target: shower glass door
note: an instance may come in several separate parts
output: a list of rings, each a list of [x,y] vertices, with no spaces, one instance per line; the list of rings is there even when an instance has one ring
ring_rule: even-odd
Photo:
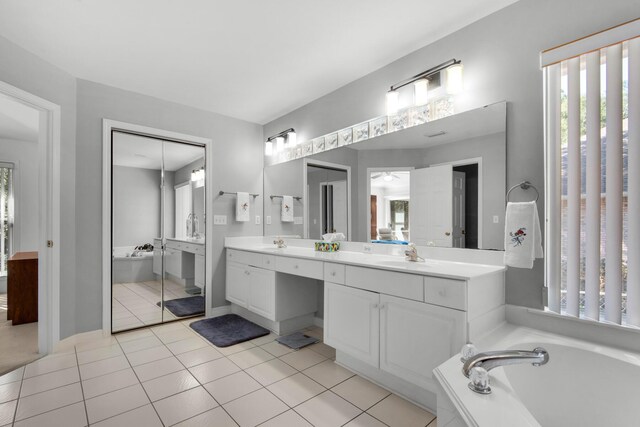
[[[112,137],[112,331],[117,332],[204,314],[204,195],[204,147],[127,133],[114,131]]]

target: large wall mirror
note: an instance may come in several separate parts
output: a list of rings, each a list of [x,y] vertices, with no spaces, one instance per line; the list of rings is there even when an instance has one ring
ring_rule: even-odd
[[[506,102],[500,102],[328,151],[288,162],[266,166],[264,172],[265,194],[265,235],[289,235],[317,239],[326,231],[340,231],[336,227],[326,228],[328,214],[340,216],[341,205],[347,206],[348,240],[383,244],[406,244],[411,241],[419,245],[430,246],[504,250],[504,199],[506,183]],[[268,197],[282,194],[299,196],[293,202],[294,218],[289,224],[281,221],[282,199]],[[350,170],[349,179],[335,178],[340,184],[332,185],[333,175],[340,170]]]

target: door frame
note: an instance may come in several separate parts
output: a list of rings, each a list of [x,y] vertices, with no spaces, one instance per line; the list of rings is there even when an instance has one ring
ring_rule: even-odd
[[[478,249],[482,249],[483,225],[483,157],[477,157],[475,158],[470,158],[434,164],[430,164],[429,167],[434,166],[448,165],[449,163],[453,167],[470,165],[471,164],[478,164],[478,222],[477,226],[478,232]]]
[[[60,231],[61,159],[60,155],[61,137],[61,110],[60,106],[2,81],[0,81],[0,96],[5,96],[37,110],[39,114],[38,155],[39,175],[38,179],[39,195],[38,200],[39,204],[38,283],[38,345],[39,353],[49,353],[60,340]],[[52,246],[47,245],[52,241]]]
[[[324,167],[339,170],[343,170],[347,172],[347,217],[347,224],[348,230],[347,241],[351,241],[353,233],[352,226],[352,194],[351,167],[345,165],[317,160],[305,158],[303,162],[303,220],[304,224],[303,231],[303,239],[309,239],[309,206],[308,208],[309,195],[307,179],[307,172],[308,166],[313,166]]]
[[[410,171],[416,169],[415,167],[411,166],[407,166],[405,167],[370,167],[366,169],[366,192],[367,196],[366,205],[367,206],[366,213],[366,235],[368,238],[366,239],[367,243],[371,243],[372,239],[370,239],[371,225],[371,176],[373,173],[389,171],[393,172],[400,171]]]
[[[103,208],[102,223],[102,251],[103,323],[103,335],[107,336],[111,335],[111,240],[112,204],[111,183],[112,143],[111,136],[113,131],[123,131],[149,137],[176,142],[192,143],[204,145],[205,151],[205,163],[207,171],[213,164],[213,139],[206,138],[130,123],[107,119],[103,119],[103,171],[102,204]],[[212,311],[212,284],[213,260],[211,256],[206,256],[205,263],[205,316],[210,316]],[[213,254],[213,221],[205,221],[205,228],[206,237],[205,244],[205,254]],[[205,189],[213,189],[213,173],[205,173]],[[205,212],[213,212],[213,197],[206,197]]]

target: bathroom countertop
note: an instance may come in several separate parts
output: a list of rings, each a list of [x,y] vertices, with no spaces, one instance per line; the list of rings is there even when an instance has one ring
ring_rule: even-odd
[[[468,280],[489,274],[501,272],[507,269],[503,266],[491,265],[428,259],[424,262],[410,262],[405,260],[404,256],[396,255],[385,255],[351,251],[323,252],[316,251],[312,248],[297,246],[290,246],[280,249],[271,244],[252,243],[238,240],[240,241],[226,241],[225,248],[254,252],[271,255],[314,260],[337,263],[355,266],[387,270],[405,273],[435,276],[460,280]]]
[[[205,243],[203,238],[202,241],[191,240],[185,239],[170,238],[166,238],[167,241],[172,241],[184,243],[200,245],[204,245]],[[153,240],[160,240],[160,238],[156,238]]]

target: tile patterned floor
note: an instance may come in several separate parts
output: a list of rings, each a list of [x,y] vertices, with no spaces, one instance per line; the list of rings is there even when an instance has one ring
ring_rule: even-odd
[[[112,288],[112,315],[113,331],[121,331],[160,323],[164,321],[177,319],[174,315],[165,309],[163,313],[157,305],[161,297],[161,285],[159,281],[148,281],[146,282],[122,283],[114,284]],[[165,279],[164,301],[191,296],[185,290],[184,286]]]
[[[0,426],[136,426],[270,426],[274,427],[307,426],[330,427],[335,426],[366,427],[370,426],[437,427],[435,416],[341,367],[334,363],[335,350],[321,342],[300,351],[292,351],[274,341],[277,337],[273,334],[227,348],[216,348],[187,327],[193,318],[168,324],[127,332],[110,337],[76,344],[0,377]],[[322,329],[310,328],[305,333],[321,337]]]

